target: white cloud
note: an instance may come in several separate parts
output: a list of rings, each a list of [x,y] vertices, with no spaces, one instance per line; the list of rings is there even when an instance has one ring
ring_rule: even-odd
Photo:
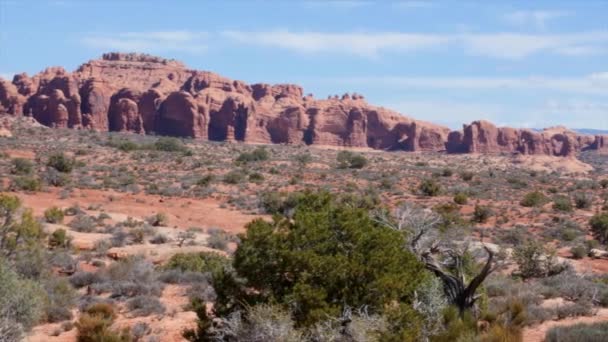
[[[378,57],[382,51],[413,51],[435,47],[447,43],[447,38],[441,35],[398,33],[331,33],[311,32],[297,33],[285,31],[250,32],[238,31],[223,31],[222,36],[244,44],[254,44],[282,48],[299,52],[312,53],[335,52],[352,54],[367,57]]]
[[[565,11],[547,10],[539,10],[535,11],[517,11],[505,14],[502,18],[508,23],[515,26],[533,26],[539,29],[545,29],[548,22],[562,17],[570,15],[570,13]]]
[[[313,32],[292,32],[284,30],[281,31],[260,31],[256,32],[242,31],[222,31],[222,36],[239,43],[281,48],[298,52],[313,53],[330,53],[349,54],[364,57],[377,57],[383,52],[408,52],[449,47],[459,47],[467,54],[506,59],[520,59],[541,52],[572,56],[608,53],[608,31],[587,32],[567,34],[521,34],[517,33],[453,34],[402,33],[396,32],[362,33],[358,32],[342,33]]]
[[[505,33],[481,34],[470,34],[462,35],[461,38],[466,50],[472,54],[498,58],[518,59],[543,51],[556,54],[575,56],[590,55],[605,52],[606,45],[608,44],[608,31],[600,31],[596,32],[589,32],[566,34],[543,35],[527,34]]]
[[[92,48],[104,50],[132,51],[143,52],[179,51],[198,54],[206,51],[208,34],[204,32],[178,31],[153,31],[151,32],[127,32],[112,34],[90,34],[82,38],[81,42],[85,45]]]
[[[531,76],[527,77],[508,77],[504,78],[498,77],[401,77],[397,76],[377,77],[359,77],[326,79],[326,82],[353,85],[372,85],[398,87],[416,89],[451,89],[455,90],[462,89],[473,90],[477,89],[482,90],[545,90],[585,94],[608,94],[608,72],[599,72],[587,76],[564,78]]]
[[[6,72],[0,72],[0,78],[4,79],[5,80],[12,81],[13,77],[15,74],[16,73]]]

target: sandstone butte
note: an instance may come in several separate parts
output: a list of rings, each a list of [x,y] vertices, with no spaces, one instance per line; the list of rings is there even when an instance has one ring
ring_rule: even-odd
[[[126,53],[106,53],[100,59],[87,62],[71,73],[60,67],[51,67],[31,77],[24,73],[15,75],[12,82],[0,78],[0,113],[32,117],[42,124],[51,127],[127,132],[185,137],[218,141],[236,141],[259,143],[323,145],[409,151],[446,151],[450,153],[517,153],[535,155],[570,156],[581,150],[608,150],[608,136],[581,135],[560,126],[540,131],[495,126],[490,122],[476,121],[458,131],[427,122],[413,119],[391,110],[369,104],[359,94],[331,96],[326,99],[316,99],[311,95],[304,95],[302,87],[292,84],[248,84],[205,71],[191,70],[180,62],[144,54]]]

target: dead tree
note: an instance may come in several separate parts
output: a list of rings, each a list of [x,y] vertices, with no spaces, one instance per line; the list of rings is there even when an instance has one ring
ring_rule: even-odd
[[[420,261],[424,263],[425,267],[442,281],[445,295],[449,303],[457,306],[461,314],[468,310],[473,308],[479,296],[475,292],[484,281],[498,266],[494,259],[494,252],[484,245],[483,247],[488,255],[484,265],[480,272],[467,284],[462,266],[462,253],[457,252],[455,248],[449,247],[439,247],[440,239],[435,228],[441,219],[431,211],[421,209],[407,205],[396,210],[392,216],[384,212],[376,213],[376,221],[393,229],[403,232],[408,238],[408,243],[405,247],[418,257]],[[434,258],[437,254],[449,257],[456,269],[456,275],[445,269],[443,265]],[[432,241],[429,246],[421,247],[422,240]]]

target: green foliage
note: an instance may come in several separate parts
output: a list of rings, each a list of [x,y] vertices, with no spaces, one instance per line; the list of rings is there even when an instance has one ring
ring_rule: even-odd
[[[35,282],[31,280],[23,278],[13,271],[4,260],[0,257],[0,320],[7,320],[15,325],[19,325],[25,330],[29,330],[33,325],[39,321],[43,312],[44,303],[46,297],[41,286]]]
[[[585,246],[581,245],[577,245],[577,246],[571,248],[572,257],[575,259],[581,259],[588,255],[588,250]]]
[[[70,309],[76,302],[77,294],[75,290],[66,278],[53,277],[44,280],[43,284],[47,295],[45,306],[46,322],[57,322],[67,320],[73,318]]]
[[[167,226],[168,224],[168,216],[164,213],[160,212],[145,219],[151,225],[155,227],[162,226]]]
[[[544,277],[556,272],[558,267],[555,263],[554,256],[554,252],[544,247],[542,243],[536,240],[527,240],[526,242],[520,245],[516,246],[513,252],[513,258],[518,266],[520,275],[525,279],[536,277]]]
[[[9,258],[14,256],[17,252],[34,248],[38,248],[44,238],[44,233],[41,224],[35,219],[31,210],[19,210],[22,202],[15,196],[0,194],[0,256]]]
[[[65,173],[70,173],[73,169],[75,165],[75,160],[67,157],[62,153],[55,153],[50,156],[47,162],[47,167],[51,167],[60,172]]]
[[[16,158],[12,160],[12,166],[11,173],[19,175],[28,175],[32,173],[33,171],[34,165],[30,160],[23,158]]]
[[[492,214],[492,210],[489,207],[477,204],[476,204],[474,209],[473,216],[473,221],[479,223],[483,223],[487,222],[487,221]]]
[[[197,325],[195,329],[188,329],[183,332],[183,337],[189,341],[194,342],[208,342],[217,341],[212,331],[213,323],[212,319],[207,313],[207,309],[205,304],[201,299],[195,298],[191,300],[190,306],[192,310],[196,313],[197,317]]]
[[[424,179],[418,188],[421,193],[426,196],[431,196],[429,197],[438,196],[441,192],[441,186],[433,179]]]
[[[574,198],[574,202],[577,209],[587,209],[591,207],[593,201],[591,195],[585,193],[579,192],[580,193],[575,193]]]
[[[48,243],[50,248],[66,248],[70,246],[71,240],[65,229],[60,228],[60,229],[55,230],[49,237],[49,241]]]
[[[553,201],[553,209],[557,211],[567,212],[571,212],[573,209],[572,203],[570,198],[566,196],[557,196]]]
[[[463,181],[467,181],[467,182],[472,180],[474,176],[474,174],[472,172],[468,171],[464,171],[460,173],[460,177]]]
[[[44,215],[46,222],[55,224],[60,223],[62,223],[64,218],[64,211],[59,208],[54,206],[45,210]]]
[[[87,309],[85,313],[81,315],[78,321],[75,325],[78,331],[77,336],[77,342],[131,342],[132,340],[127,329],[119,332],[113,331],[110,328],[115,317],[113,308],[108,304],[95,304]],[[109,306],[109,308],[103,306]]]
[[[591,227],[592,232],[595,238],[602,243],[608,242],[608,212],[600,213],[596,214],[590,219],[589,224]]]
[[[338,168],[345,169],[343,168],[361,169],[367,165],[367,159],[363,155],[349,151],[343,150],[345,151],[340,151],[337,155]]]
[[[269,160],[270,156],[269,152],[263,147],[259,147],[250,152],[244,152],[239,155],[236,160],[238,162],[244,163],[251,162],[255,162]]]
[[[210,174],[207,174],[199,179],[196,183],[197,186],[201,187],[205,187],[209,186],[214,179],[215,178],[214,175]]]
[[[14,190],[34,191],[41,191],[42,185],[39,179],[34,177],[28,176],[21,176],[13,179],[10,188]]]
[[[188,151],[188,149],[181,140],[176,138],[170,137],[160,137],[154,144],[154,149],[158,151],[173,152],[184,152]]]
[[[466,204],[468,200],[468,196],[464,193],[460,192],[456,194],[453,199],[456,204],[462,205]]]
[[[234,265],[237,275],[246,280],[246,287],[256,289],[257,295],[243,298],[245,302],[273,301],[296,308],[292,313],[298,324],[309,325],[339,314],[344,306],[359,307],[366,305],[375,312],[382,312],[386,305],[395,302],[407,302],[412,299],[413,291],[426,278],[423,268],[413,255],[403,249],[404,236],[373,221],[366,210],[352,205],[353,201],[341,202],[327,192],[308,193],[298,201],[292,221],[278,216],[271,223],[258,218],[247,225],[247,233],[240,236],[241,242],[235,254]]]
[[[520,203],[522,206],[527,207],[537,207],[542,205],[547,202],[547,198],[546,197],[542,192],[538,191],[527,193]]]
[[[237,170],[232,170],[224,175],[223,180],[224,183],[231,184],[238,184],[244,181],[245,176],[241,171]]]
[[[183,271],[198,272],[203,273],[207,272],[216,273],[227,267],[231,264],[229,259],[219,254],[210,252],[201,252],[199,253],[178,253],[172,256],[164,267],[166,269],[177,269]]]

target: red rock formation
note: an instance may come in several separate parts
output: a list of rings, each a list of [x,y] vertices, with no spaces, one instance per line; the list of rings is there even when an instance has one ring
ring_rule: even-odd
[[[590,136],[580,135],[563,127],[552,127],[539,132],[527,129],[515,129],[507,127],[497,127],[488,121],[476,121],[468,125],[464,125],[462,131],[454,131],[449,134],[446,146],[449,153],[517,153],[533,155],[572,156],[578,151],[586,149],[596,149]]]
[[[390,110],[369,105],[360,94],[331,96],[324,100],[315,99],[312,95],[304,96],[301,86],[290,84],[248,84],[205,71],[190,70],[180,62],[143,54],[106,53],[100,59],[87,62],[71,73],[55,66],[31,77],[25,74],[17,74],[11,82],[0,79],[0,110],[14,115],[29,114],[46,126],[161,134],[213,140],[231,140],[260,143],[308,144],[332,145],[392,150],[423,151],[447,151],[453,153],[517,153],[568,156],[582,149],[606,149],[605,137],[581,136],[562,128],[554,128],[540,132],[496,127],[489,122],[479,121],[464,126],[462,131],[450,132],[448,128],[409,118]]]

